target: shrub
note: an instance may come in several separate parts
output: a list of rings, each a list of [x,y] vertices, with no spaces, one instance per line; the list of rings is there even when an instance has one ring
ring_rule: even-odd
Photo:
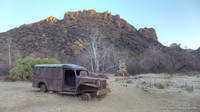
[[[190,86],[186,85],[185,88],[186,91],[190,92],[190,93],[194,91],[194,87],[192,86]]]
[[[11,75],[12,76],[10,76],[12,80],[26,80],[31,79],[33,73],[33,69],[31,69],[35,66],[33,65],[40,64],[59,64],[60,62],[54,59],[42,58],[28,58],[30,57],[22,59],[17,60],[16,65],[16,66],[9,71]]]
[[[96,96],[97,100],[100,101],[104,98],[105,98],[106,95],[102,95],[104,96]]]
[[[126,83],[130,84],[134,82],[132,80],[128,80],[127,79]]]
[[[158,83],[153,85],[155,86],[153,87],[155,87],[159,89],[164,89],[165,88],[164,84]]]
[[[140,84],[144,85],[147,85],[147,82],[144,81]]]

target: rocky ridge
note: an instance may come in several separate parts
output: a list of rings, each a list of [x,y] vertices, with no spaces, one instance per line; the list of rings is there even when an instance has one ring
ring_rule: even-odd
[[[87,43],[90,43],[90,38],[93,33],[93,29],[98,29],[98,33],[100,34],[103,39],[102,43],[107,43],[107,45],[113,45],[116,51],[128,51],[129,56],[142,53],[144,50],[150,46],[162,46],[157,40],[156,31],[152,28],[146,28],[137,30],[136,28],[127,22],[118,15],[113,15],[109,12],[105,12],[99,13],[94,10],[82,10],[84,11],[67,12],[64,14],[64,18],[60,20],[55,17],[51,16],[45,19],[35,23],[31,24],[26,24],[21,26],[17,28],[12,29],[6,32],[0,33],[0,63],[1,61],[0,67],[4,68],[8,67],[8,63],[9,47],[10,45],[11,50],[10,50],[13,64],[17,59],[29,56],[36,57],[52,57],[57,59],[63,62],[70,62],[80,64],[73,58],[82,53],[86,52],[86,47]],[[80,52],[73,52],[76,48]],[[77,48],[77,43],[81,45]]]

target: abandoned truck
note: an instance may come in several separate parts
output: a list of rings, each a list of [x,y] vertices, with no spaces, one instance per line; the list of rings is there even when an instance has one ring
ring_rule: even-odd
[[[32,85],[34,88],[40,88],[41,93],[42,92],[53,91],[63,94],[66,94],[81,95],[81,99],[84,100],[90,100],[92,96],[99,96],[104,95],[110,92],[110,90],[111,89],[107,88],[107,83],[105,78],[98,78],[92,75],[90,75],[87,69],[81,66],[73,64],[38,64],[34,66],[34,72],[33,76]]]

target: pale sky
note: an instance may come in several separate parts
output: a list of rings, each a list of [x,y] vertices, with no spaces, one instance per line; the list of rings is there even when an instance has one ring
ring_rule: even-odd
[[[156,29],[158,37],[158,39],[161,43],[165,45],[169,45],[172,43],[179,43],[183,47],[187,46],[189,48],[197,49],[200,45],[200,0],[0,0],[0,12],[1,16],[0,28],[0,32],[4,32],[10,29],[17,27],[24,24],[28,24],[36,22],[49,16],[55,16],[60,19],[63,19],[64,13],[68,11],[74,11],[88,9],[94,9],[100,12],[108,11],[115,15],[118,14],[128,22],[138,29],[145,27],[152,27]]]

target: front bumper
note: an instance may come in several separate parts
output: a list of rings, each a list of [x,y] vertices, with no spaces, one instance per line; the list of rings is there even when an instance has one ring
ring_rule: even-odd
[[[108,88],[100,90],[98,90],[96,94],[96,96],[101,96],[111,92],[112,91]]]

